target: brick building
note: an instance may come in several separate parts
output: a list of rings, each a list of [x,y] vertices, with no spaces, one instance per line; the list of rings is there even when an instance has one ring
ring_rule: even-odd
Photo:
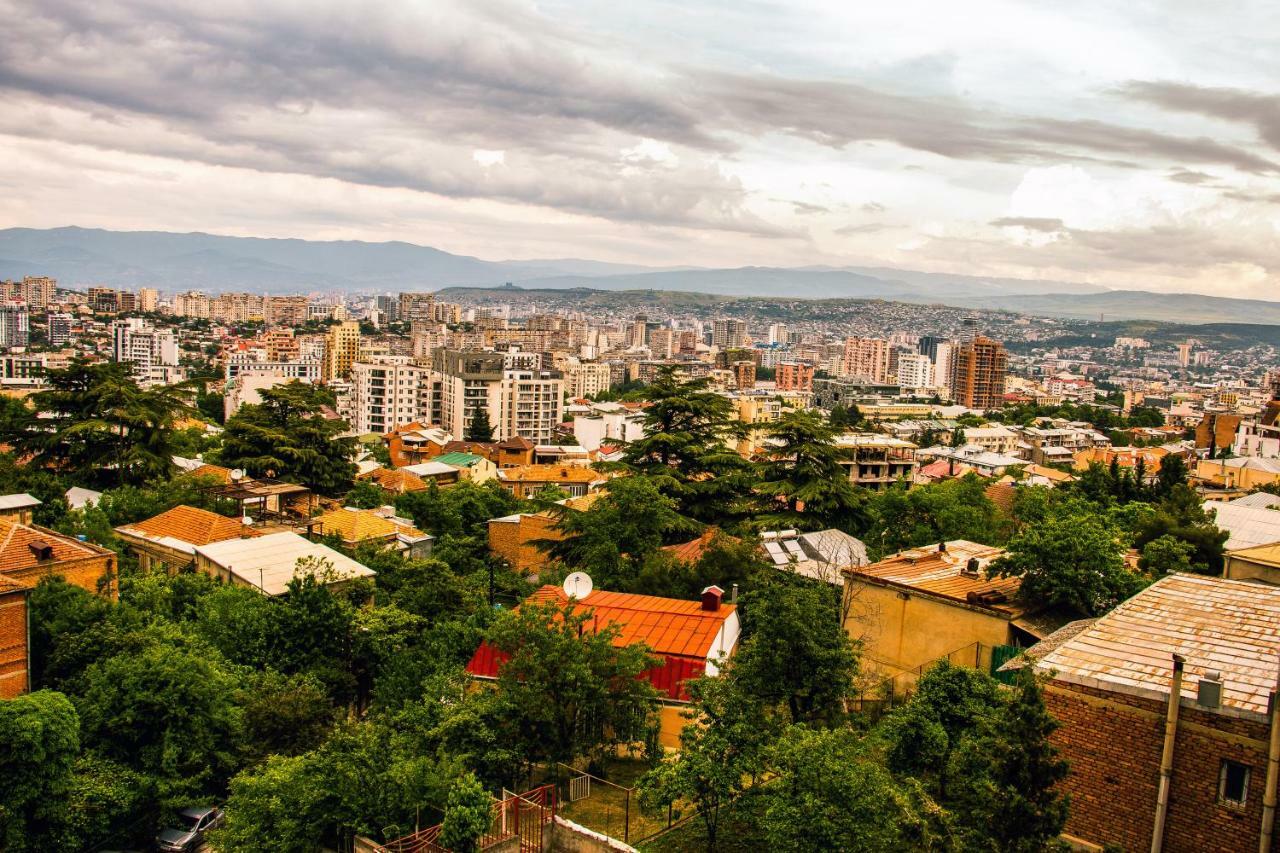
[[[0,577],[33,587],[44,577],[56,575],[95,594],[116,595],[116,556],[114,552],[43,527],[0,519]]]
[[[1171,743],[1172,760],[1162,849],[1167,852],[1276,850],[1274,841],[1261,846],[1270,735],[1278,720],[1273,705],[1280,662],[1280,588],[1260,583],[1177,573],[1165,577],[1093,623],[1072,623],[1068,639],[1054,635],[1030,651],[1038,670],[1051,678],[1045,688],[1045,704],[1062,725],[1053,738],[1071,767],[1063,788],[1072,800],[1066,831],[1073,839],[1128,850],[1152,850],[1171,693],[1177,655],[1184,661]]]
[[[12,698],[29,690],[28,613],[27,600],[30,590],[28,585],[12,579],[0,577],[0,699]]]
[[[507,562],[513,570],[525,576],[537,573],[552,561],[545,552],[534,543],[541,541],[560,541],[564,536],[555,527],[557,520],[555,513],[548,510],[535,513],[520,513],[488,520],[488,542],[490,551]],[[596,492],[577,498],[570,498],[559,502],[570,510],[579,512],[584,511],[601,495]]]
[[[986,410],[1000,408],[1003,402],[1004,386],[1008,360],[1007,352],[1002,344],[979,334],[973,339],[962,344],[953,354],[950,367],[950,388],[956,402],[969,408]]]
[[[775,383],[776,389],[780,391],[808,391],[812,390],[814,374],[814,367],[810,364],[795,362],[781,362],[776,366]]]

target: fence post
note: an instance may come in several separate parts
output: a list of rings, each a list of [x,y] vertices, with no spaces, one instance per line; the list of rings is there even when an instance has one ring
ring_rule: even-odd
[[[630,805],[631,791],[628,787],[626,790],[624,819],[624,842],[629,842],[629,821]]]

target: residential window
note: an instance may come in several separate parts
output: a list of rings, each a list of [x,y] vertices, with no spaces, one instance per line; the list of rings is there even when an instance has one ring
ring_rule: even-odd
[[[1251,774],[1251,767],[1231,760],[1222,760],[1219,779],[1219,803],[1235,807],[1242,807],[1246,805],[1247,795]]]

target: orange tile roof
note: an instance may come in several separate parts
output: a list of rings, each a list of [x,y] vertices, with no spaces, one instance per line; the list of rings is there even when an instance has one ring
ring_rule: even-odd
[[[1016,493],[1016,487],[1010,482],[998,482],[988,485],[984,490],[985,496],[1000,509],[1005,512],[1011,511]]]
[[[229,518],[206,510],[184,505],[179,505],[149,519],[116,528],[122,532],[135,532],[149,538],[169,537],[194,545],[206,545],[211,543],[256,534],[248,529],[239,519]]]
[[[703,611],[701,602],[596,590],[576,603],[575,612],[592,611],[595,618],[590,624],[598,630],[609,625],[616,625],[620,630],[614,642],[617,647],[643,643],[658,655],[673,655],[704,659],[712,652],[713,644],[723,625],[736,610],[736,605],[722,603],[717,611]],[[553,602],[559,605],[567,604],[568,598],[561,587],[549,585],[540,588],[527,600],[537,602]]]
[[[1029,476],[1034,475],[1043,477],[1051,481],[1058,482],[1070,482],[1076,479],[1074,476],[1067,472],[1057,469],[1032,463],[1030,463],[1023,467],[1023,474]]]
[[[318,516],[312,520],[316,526],[316,530],[323,535],[338,535],[345,541],[360,542],[370,539],[390,538],[399,532],[411,536],[422,536],[422,532],[414,528],[397,524],[369,510],[353,509],[344,507]]]
[[[935,545],[902,551],[876,563],[852,570],[846,576],[856,579],[861,575],[873,577],[890,583],[966,603],[969,593],[993,591],[1003,593],[1008,600],[993,607],[1009,612],[1021,613],[1021,608],[1015,600],[1021,584],[1020,578],[987,578],[984,571],[987,564],[1005,553],[1004,549],[963,540],[953,540],[946,543],[947,549],[944,553]],[[962,573],[971,557],[981,561],[977,577]]]
[[[688,542],[663,547],[662,550],[674,558],[683,562],[697,562],[710,548],[717,537],[722,536],[731,541],[739,541],[732,537],[728,536],[715,527],[708,527],[699,537]]]
[[[190,474],[195,477],[211,477],[216,479],[223,484],[230,484],[231,480],[231,469],[206,463],[192,470]]]
[[[390,469],[379,467],[361,475],[358,479],[372,481],[385,490],[389,492],[400,494],[428,489],[428,487],[425,480],[414,473],[397,469]]]
[[[588,483],[605,479],[600,473],[584,466],[540,464],[519,466],[498,470],[498,478],[508,481],[529,482],[584,482]]]
[[[44,528],[0,519],[0,573],[53,564],[65,561],[104,555],[112,553],[91,543],[81,541]],[[37,540],[51,546],[53,559],[43,563],[37,559],[29,546]]]

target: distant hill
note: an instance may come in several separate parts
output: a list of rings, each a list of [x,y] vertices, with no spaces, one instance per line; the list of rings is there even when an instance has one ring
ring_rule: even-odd
[[[1280,325],[1280,302],[1229,298],[1187,293],[1159,293],[1127,290],[1085,294],[1021,294],[1001,297],[997,307],[984,300],[965,298],[954,301],[961,307],[995,307],[1022,313],[1096,320],[1102,317],[1108,320],[1155,320],[1174,323],[1234,323]]]
[[[47,273],[73,289],[95,284],[125,287],[154,286],[170,292],[191,289],[285,293],[341,290],[365,292],[445,289],[449,287],[495,287],[510,282],[527,288],[675,292],[728,296],[809,299],[878,299],[1007,310],[1061,317],[1165,320],[1175,322],[1238,322],[1280,324],[1280,303],[1230,299],[1192,294],[1156,294],[1140,291],[1113,291],[1083,283],[945,274],[880,267],[748,267],[725,269],[647,267],[574,258],[494,262],[403,242],[322,241],[231,237],[199,233],[125,232],[70,227],[44,230],[14,228],[0,231],[0,279]]]

